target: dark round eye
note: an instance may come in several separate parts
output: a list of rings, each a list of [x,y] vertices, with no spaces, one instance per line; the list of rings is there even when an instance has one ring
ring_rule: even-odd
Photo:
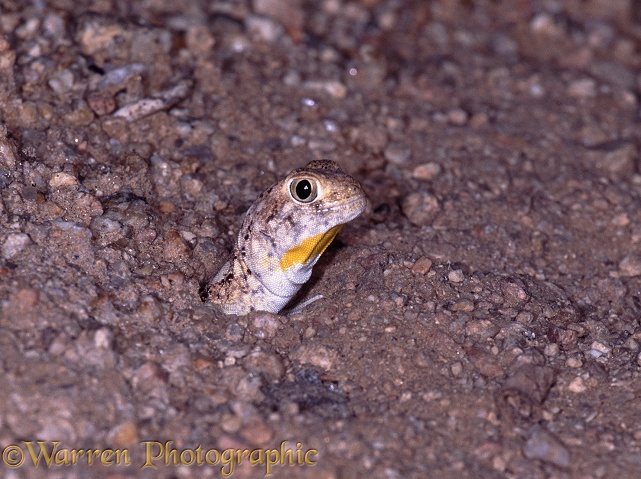
[[[305,203],[310,203],[316,199],[318,194],[317,189],[316,181],[312,179],[296,179],[292,181],[290,188],[290,193],[293,199],[300,202]]]

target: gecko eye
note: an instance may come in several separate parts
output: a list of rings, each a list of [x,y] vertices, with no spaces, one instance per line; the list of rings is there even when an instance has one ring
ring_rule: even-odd
[[[318,192],[317,184],[315,180],[302,178],[304,179],[294,179],[290,185],[290,193],[293,199],[302,203],[311,203],[317,198]]]

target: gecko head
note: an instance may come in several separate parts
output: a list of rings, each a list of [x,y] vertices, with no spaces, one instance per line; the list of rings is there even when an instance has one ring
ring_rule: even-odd
[[[282,254],[280,260],[280,268],[284,271],[310,270],[344,224],[360,215],[368,205],[364,191],[358,182],[342,170],[337,163],[329,160],[318,160],[311,162],[304,167],[293,171],[284,179],[280,186],[282,195],[288,198],[283,207],[283,217],[295,218],[286,232],[284,231]]]
[[[296,210],[301,223],[311,223],[326,231],[339,224],[343,224],[353,219],[362,213],[367,205],[367,201],[363,189],[357,181],[342,170],[337,163],[330,160],[315,160],[304,167],[293,171],[285,179],[282,186],[289,198],[290,204],[288,209]]]

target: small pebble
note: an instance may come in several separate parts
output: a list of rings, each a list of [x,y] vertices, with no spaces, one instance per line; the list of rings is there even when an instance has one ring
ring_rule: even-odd
[[[142,99],[124,106],[114,112],[112,116],[124,118],[127,122],[132,122],[162,110],[166,110],[187,96],[192,89],[192,82],[188,80],[183,80],[174,86],[158,93],[152,97]]]
[[[328,152],[336,150],[337,145],[334,141],[326,139],[310,139],[308,142],[308,146],[310,150],[324,152]]]
[[[372,125],[364,125],[353,129],[350,136],[353,141],[359,149],[365,148],[373,152],[379,152],[383,151],[387,144],[388,139],[386,129]]]
[[[282,360],[279,356],[260,351],[252,353],[245,358],[243,362],[243,367],[250,372],[261,373],[265,374],[273,379],[280,379],[283,375],[285,371]]]
[[[421,257],[414,263],[411,269],[413,273],[423,275],[427,274],[431,268],[433,263],[429,258],[425,257]]]
[[[100,246],[105,246],[115,242],[123,238],[125,233],[122,224],[119,222],[108,218],[104,216],[98,216],[93,218],[90,224],[90,230],[91,228],[93,238],[97,241]]]
[[[534,317],[534,315],[530,312],[526,311],[522,311],[517,314],[515,320],[518,322],[522,324],[529,324],[533,321]]]
[[[500,55],[507,56],[512,56],[518,54],[518,45],[507,34],[501,33],[497,33],[492,40],[492,49]]]
[[[641,256],[634,254],[629,254],[622,259],[619,264],[619,275],[626,277],[635,277],[641,275]]]
[[[559,347],[558,345],[554,343],[550,343],[545,346],[544,350],[544,354],[549,357],[554,357],[558,355],[559,351]]]
[[[448,273],[448,280],[452,283],[460,283],[464,281],[464,275],[462,271],[460,270],[453,270]]]
[[[636,351],[639,350],[640,345],[639,344],[633,337],[631,337],[627,339],[623,345],[626,348],[632,351]]]
[[[439,200],[432,194],[425,192],[414,192],[405,197],[401,205],[402,212],[408,219],[412,223],[417,226],[428,225],[432,222],[440,210]]]
[[[73,86],[74,81],[74,77],[71,71],[67,69],[64,69],[52,75],[48,83],[48,84],[53,91],[60,95],[65,94],[71,90]]]
[[[590,347],[589,354],[595,358],[599,358],[604,355],[608,354],[613,350],[604,344],[597,341],[594,341]]]
[[[545,35],[553,35],[557,30],[553,17],[547,13],[539,13],[531,20],[530,25],[531,30],[535,33]]]
[[[31,239],[27,234],[21,233],[17,233],[8,235],[2,247],[2,254],[4,258],[8,260],[14,257],[22,251],[26,247],[32,243]]]
[[[50,187],[54,188],[73,187],[77,186],[78,182],[77,178],[70,174],[62,172],[60,172],[53,175],[49,183]]]
[[[628,226],[631,222],[631,221],[627,213],[622,213],[617,215],[612,218],[611,223],[613,226],[622,227]]]
[[[261,390],[265,386],[265,381],[262,376],[252,373],[248,373],[237,383],[235,392],[239,399],[250,402],[259,403],[263,401],[265,397]]]
[[[449,309],[450,311],[455,312],[469,312],[474,311],[475,307],[473,302],[469,300],[466,299],[455,302]]]
[[[478,113],[476,113],[471,117],[470,121],[470,125],[474,128],[479,128],[485,125],[489,122],[489,118],[487,114],[482,112]]]
[[[598,352],[602,354],[608,354],[611,352],[611,348],[598,341],[594,341],[591,345],[590,349]]]
[[[606,173],[620,177],[627,177],[633,174],[635,170],[635,166],[638,156],[638,149],[633,143],[627,142],[617,148],[604,153],[598,151],[592,152],[592,156],[596,156],[596,164],[598,168],[605,170]]]
[[[574,393],[582,393],[586,391],[587,390],[587,386],[585,384],[584,380],[580,377],[576,377],[576,378],[572,380],[568,386],[568,390]]]
[[[4,189],[5,188],[11,184],[12,180],[12,176],[10,171],[9,171],[4,168],[0,167],[0,190]],[[37,191],[38,190],[33,187],[27,187],[23,188],[23,198],[25,197],[24,194],[26,188],[31,188],[35,190],[36,190],[36,197],[37,195]]]
[[[336,351],[329,349],[324,346],[311,344],[312,345],[302,345],[294,354],[292,358],[304,364],[310,364],[325,370],[330,370],[334,369],[336,361],[338,360],[338,355]]]
[[[572,81],[568,87],[568,94],[575,98],[587,98],[596,96],[596,82],[592,79],[585,78],[587,79],[583,79]]]
[[[432,180],[441,173],[442,169],[441,165],[435,162],[431,162],[416,166],[411,174],[415,179],[422,180]]]
[[[165,240],[163,244],[163,259],[173,262],[187,259],[189,256],[190,250],[188,246],[182,238],[179,232],[175,230],[169,230],[165,235]]]
[[[220,426],[222,430],[229,433],[234,433],[241,429],[242,423],[242,419],[238,416],[231,413],[227,413],[222,416],[220,423]]]
[[[530,95],[535,98],[540,98],[544,96],[545,94],[545,90],[541,84],[535,83],[530,86],[529,91]]]
[[[105,349],[110,349],[113,338],[112,332],[107,328],[100,328],[95,332],[94,339],[94,344],[96,348]]]
[[[578,333],[573,330],[557,327],[552,327],[548,332],[548,338],[553,342],[565,348],[567,348],[573,345],[577,342],[578,338]]]
[[[17,161],[14,153],[14,149],[12,143],[6,138],[2,138],[2,131],[0,131],[0,165],[8,169],[9,171],[14,169]],[[6,135],[6,129],[5,132]]]
[[[387,160],[397,165],[403,165],[410,159],[411,155],[411,150],[402,142],[395,142],[390,143],[384,150],[384,155]]]
[[[571,368],[578,368],[582,367],[583,363],[580,359],[573,357],[571,357],[566,360],[566,365]]]
[[[255,316],[251,320],[249,328],[252,334],[259,339],[272,339],[276,334],[280,325],[277,315],[265,312],[257,312]]]
[[[589,72],[599,80],[605,83],[619,86],[620,88],[631,89],[635,87],[636,80],[634,71],[618,61],[596,60],[589,64]]]
[[[270,43],[275,41],[283,34],[284,30],[283,26],[270,18],[254,15],[250,15],[245,18],[245,26],[251,38],[258,41]]]
[[[116,93],[117,91],[126,87],[128,82],[147,71],[147,66],[139,63],[131,63],[126,65],[113,69],[105,73],[98,85],[98,89],[112,94]]]
[[[32,17],[27,19],[22,25],[15,30],[15,33],[17,37],[23,40],[28,40],[34,38],[37,34],[38,30],[40,26],[40,19],[36,17]]]
[[[110,444],[117,448],[126,448],[134,446],[139,442],[139,434],[137,424],[133,421],[128,421],[114,427],[109,433],[108,440]]]
[[[539,425],[533,425],[528,432],[529,437],[523,447],[523,454],[530,459],[538,459],[550,463],[559,467],[568,467],[570,464],[570,455],[568,449],[556,438],[543,427]]]
[[[527,292],[519,284],[511,282],[501,282],[501,292],[506,296],[506,300],[510,300],[519,303],[526,301],[529,298]]]
[[[263,421],[257,417],[247,422],[239,432],[240,436],[256,447],[265,447],[272,439],[274,435],[274,431]],[[294,450],[293,454],[295,454]]]
[[[287,28],[290,34],[301,29],[305,21],[305,13],[302,7],[302,2],[299,0],[254,0],[251,2],[254,11],[258,14],[267,16],[277,21]]]
[[[468,120],[469,116],[465,110],[458,108],[451,110],[447,113],[447,119],[449,123],[455,126],[462,126],[466,124]]]
[[[87,103],[89,107],[96,115],[101,116],[107,115],[113,112],[117,106],[115,99],[112,94],[101,91],[89,93],[87,97]]]
[[[497,378],[505,374],[505,370],[498,355],[499,351],[498,347],[494,346],[488,350],[475,346],[466,348],[467,356],[473,365],[478,371],[482,375],[488,378]]]
[[[333,98],[342,99],[346,97],[347,93],[347,87],[339,81],[325,80],[327,81],[308,81],[302,84],[302,87],[314,90],[322,91],[328,94]]]

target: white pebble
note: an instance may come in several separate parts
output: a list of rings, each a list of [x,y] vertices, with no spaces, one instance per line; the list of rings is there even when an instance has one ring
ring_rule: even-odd
[[[14,257],[20,252],[27,246],[31,244],[31,239],[27,234],[21,233],[16,234],[10,234],[6,239],[2,247],[2,253],[4,258],[8,260]]]

